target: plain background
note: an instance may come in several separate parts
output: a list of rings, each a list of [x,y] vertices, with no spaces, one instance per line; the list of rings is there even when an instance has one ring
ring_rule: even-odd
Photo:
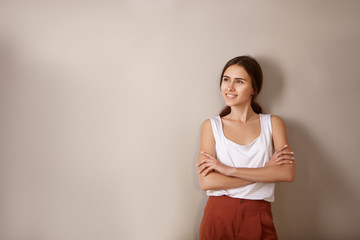
[[[185,240],[196,239],[206,197],[199,187],[195,165],[197,159],[201,123],[207,118],[218,114],[223,105],[219,90],[218,82],[223,65],[234,56],[249,54],[258,59],[263,68],[265,79],[260,101],[266,112],[281,116],[287,124],[289,139],[297,160],[297,174],[295,183],[277,183],[276,200],[273,206],[276,226],[280,239],[359,239],[360,191],[359,135],[360,69],[360,1],[291,1],[285,0],[265,1],[147,1],[1,1],[0,6],[0,147],[0,240],[71,240],[124,239]]]

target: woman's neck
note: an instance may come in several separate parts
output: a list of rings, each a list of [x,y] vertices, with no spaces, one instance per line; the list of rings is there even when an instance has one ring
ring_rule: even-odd
[[[232,120],[238,121],[242,123],[247,123],[247,122],[252,120],[257,119],[257,115],[253,110],[251,106],[252,105],[247,105],[243,106],[231,106],[231,112],[225,117]]]

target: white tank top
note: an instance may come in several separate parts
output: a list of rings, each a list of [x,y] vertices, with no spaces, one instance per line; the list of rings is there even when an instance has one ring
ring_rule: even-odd
[[[254,141],[247,145],[240,145],[226,138],[223,131],[222,122],[220,116],[210,118],[211,123],[216,145],[216,156],[219,161],[229,166],[242,168],[255,168],[264,167],[273,154],[272,133],[271,118],[271,114],[259,114],[260,119],[261,133]],[[275,183],[254,183],[252,184],[238,188],[223,190],[208,190],[206,195],[213,196],[217,196],[226,195],[230,197],[248,199],[265,200],[270,202],[274,202],[274,197]]]

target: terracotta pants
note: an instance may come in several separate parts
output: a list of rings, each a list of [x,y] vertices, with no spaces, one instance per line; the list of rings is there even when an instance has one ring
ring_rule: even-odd
[[[250,200],[233,198],[226,196],[210,196],[205,207],[203,217],[200,228],[200,240],[272,240],[277,239],[277,236],[273,221],[271,209],[271,203],[263,200]]]

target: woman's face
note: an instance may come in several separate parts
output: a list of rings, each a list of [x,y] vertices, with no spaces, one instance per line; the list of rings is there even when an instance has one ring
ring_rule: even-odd
[[[221,89],[222,95],[227,106],[239,106],[249,104],[251,104],[252,95],[254,94],[254,90],[253,90],[251,78],[248,74],[244,67],[237,65],[232,65],[226,69],[223,75],[221,85]]]

